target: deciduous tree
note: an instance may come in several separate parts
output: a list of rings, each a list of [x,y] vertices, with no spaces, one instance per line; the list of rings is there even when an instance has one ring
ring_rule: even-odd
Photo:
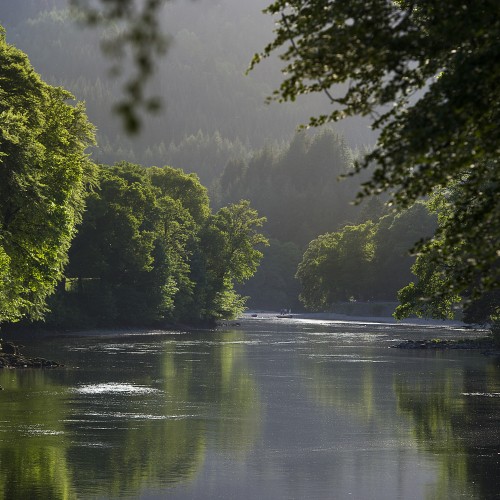
[[[413,272],[418,279],[402,289],[399,295],[401,304],[396,311],[396,316],[402,318],[412,314],[445,318],[453,317],[455,307],[462,302],[465,306],[465,320],[475,323],[486,323],[499,316],[500,310],[498,284],[500,276],[500,269],[498,265],[498,245],[497,236],[500,232],[500,219],[499,206],[496,200],[496,184],[492,174],[478,183],[481,190],[481,197],[469,198],[466,193],[470,188],[470,175],[464,175],[460,182],[453,183],[446,189],[440,190],[433,196],[429,205],[438,215],[438,227],[435,237],[422,245],[422,250],[413,268]],[[480,290],[488,287],[488,291],[480,294]],[[480,248],[476,248],[479,241],[483,243]],[[494,265],[485,265],[491,261]]]
[[[371,264],[375,254],[374,239],[376,225],[369,221],[357,226],[346,226],[338,232],[321,235],[310,243],[297,270],[297,276],[301,283],[303,288],[300,298],[306,307],[312,310],[324,310],[329,308],[334,301],[349,300],[352,296],[356,299],[365,299],[369,297],[372,279]]]
[[[248,201],[243,200],[238,203],[224,207],[210,217],[200,235],[200,247],[202,251],[202,278],[198,283],[198,294],[203,302],[201,309],[201,317],[207,319],[215,319],[227,317],[233,317],[243,311],[244,301],[234,290],[234,284],[246,281],[254,274],[263,255],[258,246],[267,244],[267,239],[256,230],[265,223],[265,218],[259,217],[257,211],[251,208]]]
[[[456,205],[458,212],[449,218],[446,227],[423,251],[438,251],[443,260],[460,261],[460,273],[447,273],[445,283],[451,295],[463,294],[472,284],[478,293],[497,288],[499,283],[498,266],[500,235],[498,224],[490,223],[498,220],[500,199],[498,176],[500,145],[498,131],[500,120],[500,7],[496,1],[383,0],[276,0],[266,10],[276,17],[275,39],[253,60],[253,65],[277,51],[285,62],[283,83],[271,98],[283,101],[295,100],[299,95],[324,92],[332,103],[331,112],[311,118],[312,126],[354,115],[370,115],[373,119],[373,127],[381,131],[377,147],[356,165],[358,171],[373,163],[376,167],[370,181],[364,184],[361,196],[389,189],[395,202],[404,207],[411,205],[414,201],[454,182],[462,185]],[[465,283],[464,276],[474,276],[474,281]]]
[[[62,274],[70,244],[82,215],[86,189],[94,181],[94,167],[84,151],[93,143],[94,133],[93,127],[87,120],[83,104],[70,105],[73,96],[61,88],[52,87],[44,82],[31,66],[26,55],[6,42],[4,32],[0,29],[0,321],[14,321],[26,317],[39,320],[46,310],[46,299],[53,291]]]

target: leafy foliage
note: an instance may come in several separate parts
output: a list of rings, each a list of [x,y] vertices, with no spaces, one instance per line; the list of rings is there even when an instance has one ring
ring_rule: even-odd
[[[262,255],[255,247],[266,240],[256,229],[264,222],[246,201],[220,209],[217,213],[211,214],[206,190],[194,174],[187,174],[169,167],[149,168],[123,162],[112,167],[101,167],[99,189],[90,196],[82,227],[72,245],[69,265],[66,273],[67,285],[61,288],[52,305],[54,312],[48,319],[54,324],[70,326],[93,326],[163,324],[167,322],[210,322],[215,319],[232,317],[243,309],[245,300],[234,291],[234,283],[245,281],[254,274]]]
[[[412,271],[419,279],[401,290],[400,295],[401,306],[396,311],[397,317],[402,318],[411,314],[448,318],[453,317],[454,311],[458,304],[463,304],[466,322],[484,323],[489,321],[500,312],[498,297],[498,283],[500,279],[500,271],[498,265],[498,243],[496,235],[500,234],[500,208],[495,197],[495,173],[491,164],[489,175],[477,184],[481,187],[481,196],[474,198],[469,197],[468,193],[471,188],[471,178],[476,172],[464,176],[461,181],[452,185],[448,189],[437,192],[431,200],[430,206],[438,215],[439,226],[433,239],[420,245],[420,252]],[[479,292],[488,289],[484,294]],[[494,262],[491,266],[486,262]]]
[[[346,226],[340,231],[336,233],[328,233],[317,238],[310,243],[301,263],[298,265],[297,276],[301,283],[303,290],[300,297],[307,309],[320,310],[328,309],[333,301],[348,300],[352,295],[361,299],[366,291],[369,280],[369,264],[373,260],[374,252],[373,244],[374,224],[370,221],[357,226]]]
[[[333,302],[351,300],[395,300],[397,291],[411,278],[410,268],[413,260],[408,251],[409,246],[417,239],[426,236],[434,230],[436,219],[429,214],[425,204],[420,202],[402,213],[383,216],[377,223],[370,221],[354,226],[348,224],[337,232],[321,235],[310,243],[297,270],[297,276],[302,286],[301,300],[309,310],[329,310]]]
[[[265,222],[265,218],[259,218],[257,211],[251,208],[248,201],[243,200],[238,203],[223,207],[208,219],[200,235],[200,247],[203,251],[200,261],[203,279],[199,281],[195,296],[203,299],[204,305],[201,309],[201,315],[216,318],[232,317],[243,311],[244,302],[234,290],[234,284],[244,282],[253,276],[263,255],[256,247],[267,244],[267,239],[255,230]]]
[[[361,196],[391,189],[394,201],[404,207],[411,205],[414,201],[454,182],[462,185],[455,193],[460,198],[451,205],[457,210],[441,227],[440,233],[423,250],[450,267],[443,267],[439,287],[446,286],[450,296],[458,296],[474,285],[478,293],[498,287],[498,265],[499,231],[497,226],[499,205],[498,163],[499,147],[497,125],[500,120],[500,72],[499,11],[497,2],[489,0],[440,2],[436,0],[388,1],[277,0],[267,8],[267,12],[277,16],[276,38],[253,60],[253,65],[278,50],[285,63],[284,80],[272,98],[283,101],[294,100],[301,94],[325,92],[333,105],[332,112],[311,119],[311,125],[317,125],[358,114],[373,116],[373,127],[381,131],[377,146],[357,167],[358,171],[370,164],[377,165],[371,180],[364,184]],[[350,82],[346,91],[339,94],[337,84]]]
[[[93,127],[87,120],[82,103],[72,107],[66,102],[74,97],[63,89],[50,86],[44,82],[31,66],[26,55],[6,42],[3,30],[0,34],[0,271],[0,321],[14,321],[26,317],[40,319],[46,311],[45,300],[53,291],[62,274],[68,251],[76,226],[80,222],[87,188],[93,183],[94,167],[84,152],[93,142]]]

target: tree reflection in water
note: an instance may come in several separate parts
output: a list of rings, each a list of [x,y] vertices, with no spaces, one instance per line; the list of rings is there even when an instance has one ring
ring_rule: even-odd
[[[256,386],[246,367],[246,351],[239,332],[229,332],[197,342],[183,342],[182,338],[163,342],[152,373],[133,373],[134,384],[88,384],[88,390],[79,390],[67,386],[75,379],[75,373],[36,371],[0,371],[0,384],[4,387],[0,428],[0,498],[45,498],[66,500],[73,498],[135,496],[144,488],[154,489],[194,478],[204,462],[207,447],[244,454],[258,434],[260,421],[259,396]],[[151,387],[155,390],[141,392],[127,391],[127,387]]]
[[[307,390],[316,402],[358,421],[364,428],[377,427],[381,441],[389,431],[395,440],[403,441],[408,430],[415,445],[438,460],[437,483],[427,485],[426,498],[498,498],[500,487],[498,472],[500,468],[500,362],[480,357],[467,359],[467,355],[458,363],[454,363],[438,352],[409,354],[407,363],[400,360],[406,353],[383,354],[380,348],[365,347],[356,351],[345,349],[334,351],[328,343],[317,343],[308,357],[301,360],[301,369]],[[406,423],[401,426],[401,416]]]
[[[497,498],[500,490],[500,481],[498,475],[500,468],[500,396],[500,366],[498,361],[484,361],[486,365],[460,370],[450,367],[442,376],[430,379],[414,373],[395,377],[394,388],[397,399],[398,410],[411,418],[413,433],[419,446],[439,457],[441,469],[436,491],[430,492],[430,498],[451,498],[454,491],[470,498]]]
[[[71,499],[77,496],[73,486],[72,475],[66,455],[69,445],[69,441],[65,433],[64,420],[67,415],[66,399],[69,391],[46,376],[47,372],[39,370],[14,371],[8,370],[0,370],[0,385],[4,387],[2,395],[0,421],[0,498],[6,499],[23,498]]]

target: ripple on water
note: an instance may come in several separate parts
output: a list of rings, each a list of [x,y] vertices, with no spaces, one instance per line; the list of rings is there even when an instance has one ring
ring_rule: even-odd
[[[29,425],[19,426],[18,430],[23,434],[27,436],[55,436],[64,434],[64,431],[43,428],[41,425],[36,424],[34,425]]]
[[[83,423],[98,423],[104,420],[109,421],[110,419],[123,420],[181,420],[199,418],[199,414],[151,414],[139,413],[106,411],[108,412],[87,412],[82,415],[86,417],[95,417],[92,419],[79,419],[78,422]]]
[[[149,394],[162,392],[161,390],[145,386],[122,383],[101,383],[99,384],[89,384],[80,386],[74,389],[74,392],[81,394]]]
[[[462,393],[462,395],[466,396],[485,397],[498,398],[500,397],[500,393],[490,393],[478,392],[475,392],[471,393]]]
[[[72,446],[90,448],[112,448],[112,446],[110,443],[94,442],[87,442],[79,443],[81,442],[72,441],[71,444]]]
[[[379,357],[367,358],[362,358],[358,355],[345,355],[323,354],[310,354],[306,357],[314,359],[320,362],[353,363],[393,363],[393,361],[383,358]]]
[[[68,345],[67,350],[74,352],[99,352],[109,354],[156,354],[161,343],[104,343],[106,344],[99,343],[95,344],[80,346]]]

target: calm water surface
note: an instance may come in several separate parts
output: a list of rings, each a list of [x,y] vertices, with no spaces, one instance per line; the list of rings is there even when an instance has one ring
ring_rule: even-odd
[[[244,319],[239,327],[215,332],[129,332],[44,337],[36,342],[22,338],[26,354],[64,361],[67,367],[54,370],[0,370],[0,451],[0,499],[105,499],[109,498],[176,499],[475,499],[500,498],[500,362],[476,352],[443,351],[436,352],[389,349],[399,338],[464,336],[469,332],[451,328],[267,318]]]

